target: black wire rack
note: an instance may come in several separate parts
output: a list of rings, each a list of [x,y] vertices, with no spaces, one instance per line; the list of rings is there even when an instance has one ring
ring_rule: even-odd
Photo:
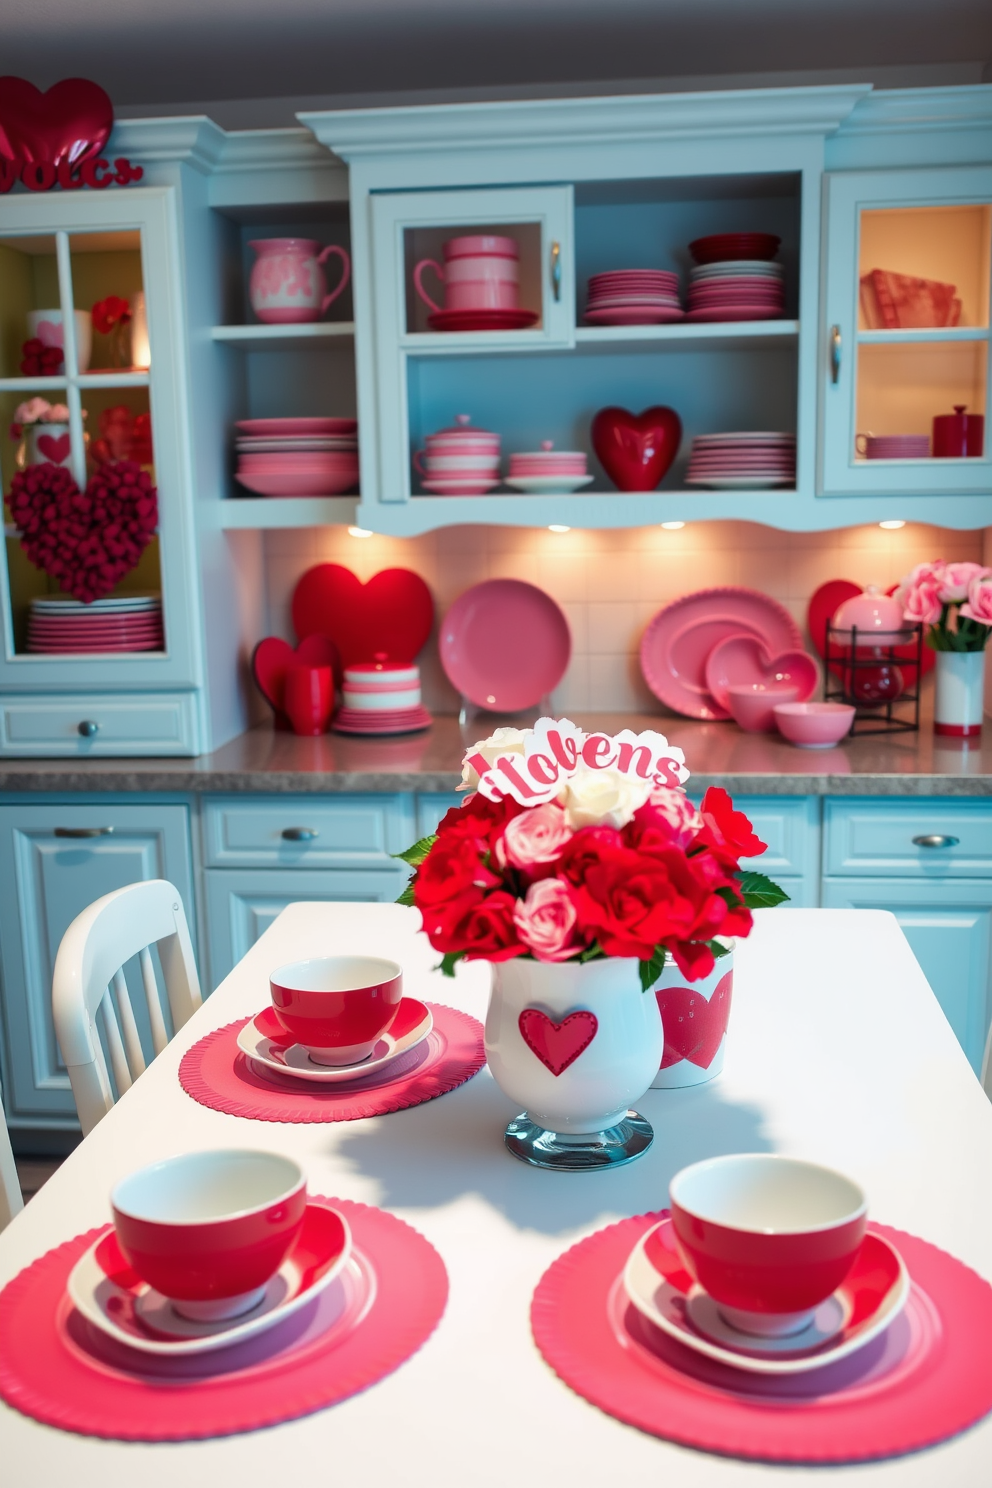
[[[857,627],[837,628],[828,623],[826,634],[824,699],[853,705],[856,710],[850,735],[864,735],[919,731],[920,691],[923,656],[923,631],[921,626],[909,624],[892,631],[858,631]]]

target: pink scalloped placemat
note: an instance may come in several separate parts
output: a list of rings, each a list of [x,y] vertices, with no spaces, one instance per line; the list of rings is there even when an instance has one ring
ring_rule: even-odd
[[[240,1019],[205,1036],[183,1055],[178,1077],[184,1090],[198,1103],[215,1110],[250,1119],[290,1123],[315,1123],[357,1120],[404,1109],[441,1096],[474,1076],[485,1062],[483,1027],[474,1017],[444,1005],[428,1003],[435,1025],[425,1041],[399,1058],[389,1069],[346,1086],[323,1086],[275,1074],[249,1060],[237,1046],[237,1034],[249,1019]]]
[[[23,1414],[66,1431],[118,1440],[155,1441],[201,1439],[257,1429],[306,1415],[352,1396],[394,1371],[426,1342],[444,1313],[448,1289],[447,1271],[438,1253],[418,1231],[387,1212],[355,1202],[311,1197],[345,1213],[353,1233],[353,1264],[313,1304],[271,1330],[224,1351],[172,1360],[139,1353],[104,1336],[76,1312],[66,1293],[66,1279],[79,1257],[105,1230],[96,1228],[51,1250],[20,1272],[0,1293],[0,1397]]]
[[[815,1371],[784,1377],[751,1375],[700,1356],[655,1328],[628,1302],[621,1280],[626,1261],[637,1240],[668,1211],[622,1220],[572,1247],[547,1270],[534,1293],[530,1317],[535,1341],[550,1367],[577,1393],[616,1419],[667,1440],[721,1454],[772,1461],[840,1464],[896,1456],[932,1445],[968,1428],[992,1410],[992,1287],[964,1264],[924,1241],[884,1225],[869,1226],[897,1246],[910,1272],[913,1287],[905,1309],[884,1334],[850,1357]]]

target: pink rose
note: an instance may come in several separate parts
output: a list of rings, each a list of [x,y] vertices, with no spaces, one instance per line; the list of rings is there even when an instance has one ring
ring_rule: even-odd
[[[670,827],[674,844],[680,847],[686,847],[701,825],[701,818],[698,810],[689,800],[682,789],[658,788],[652,792],[648,802],[656,814],[663,818]]]
[[[566,823],[564,810],[553,802],[520,812],[507,823],[504,833],[496,848],[497,860],[501,867],[508,865],[526,872],[533,877],[546,876],[551,866],[557,861],[573,833]]]
[[[967,602],[961,606],[960,615],[986,626],[992,626],[992,572],[983,568],[977,577],[973,578],[968,588]]]
[[[577,913],[572,888],[566,881],[556,878],[545,878],[531,885],[525,900],[517,900],[514,909],[514,919],[519,939],[538,960],[552,962],[562,961],[578,954],[584,947],[576,937]]]
[[[946,565],[939,580],[939,597],[943,603],[959,603],[968,596],[970,585],[977,579],[990,576],[990,571],[979,564],[971,562],[961,562]]]
[[[923,579],[911,585],[902,597],[904,608],[904,620],[931,626],[939,621],[942,613],[942,605],[938,584],[931,579]]]

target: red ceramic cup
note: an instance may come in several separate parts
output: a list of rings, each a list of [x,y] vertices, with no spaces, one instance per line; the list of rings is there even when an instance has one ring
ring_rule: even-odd
[[[302,1227],[306,1206],[306,1175],[290,1158],[271,1152],[233,1149],[188,1153],[153,1164],[123,1178],[111,1192],[111,1204],[118,1243],[124,1256],[143,1281],[172,1300],[177,1311],[200,1321],[240,1316],[261,1301],[267,1281],[276,1273]]]
[[[333,676],[331,667],[321,666],[292,665],[287,670],[284,687],[284,710],[290,720],[294,732],[300,735],[317,736],[325,732],[333,711]]]
[[[395,962],[363,955],[318,958],[285,965],[270,973],[270,994],[278,1022],[307,1049],[313,1061],[333,1067],[360,1062],[371,1054],[379,1038],[390,1028],[402,1001],[402,970]]]
[[[852,1267],[863,1241],[867,1220],[867,1200],[859,1186],[840,1172],[812,1163],[771,1154],[740,1154],[714,1158],[684,1168],[670,1184],[671,1213],[678,1247],[689,1273],[719,1305],[719,1310],[733,1327],[759,1336],[789,1336],[807,1326],[816,1307],[834,1292]]]

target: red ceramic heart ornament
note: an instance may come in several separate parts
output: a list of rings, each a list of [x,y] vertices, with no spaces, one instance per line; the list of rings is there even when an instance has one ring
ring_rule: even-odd
[[[557,1078],[575,1062],[596,1036],[598,1021],[595,1015],[588,1011],[579,1011],[568,1015],[558,1024],[540,1009],[528,1008],[519,1013],[518,1026],[523,1040],[544,1066]]]
[[[316,632],[332,637],[344,666],[379,659],[396,662],[413,662],[425,643],[433,626],[434,608],[429,588],[415,572],[399,568],[380,571],[365,584],[343,565],[328,563],[314,566],[300,578],[293,596],[291,610],[295,632],[302,639]]]
[[[336,647],[329,637],[315,633],[302,640],[295,650],[284,640],[274,637],[266,638],[258,643],[252,655],[252,671],[256,684],[268,703],[278,715],[284,716],[284,694],[286,674],[292,665],[331,666],[334,672],[336,685],[340,683],[340,663]]]
[[[94,82],[77,78],[63,79],[44,93],[25,79],[12,76],[0,77],[0,157],[10,161],[76,165],[85,160],[98,157],[109,139],[113,125],[113,106],[107,93]]]
[[[58,580],[60,589],[87,603],[111,592],[122,578],[135,567],[158,527],[157,492],[148,474],[132,461],[122,461],[101,466],[81,492],[68,468],[49,463],[31,466],[14,476],[7,502],[23,548],[30,561]]]
[[[664,1069],[685,1059],[699,1068],[709,1068],[718,1051],[727,1028],[730,1013],[733,981],[733,972],[729,971],[720,981],[708,1001],[698,990],[682,986],[659,988],[656,993],[665,1035],[664,1051],[660,1067]]]
[[[611,480],[621,491],[652,491],[658,486],[675,459],[681,441],[682,427],[678,414],[671,408],[656,405],[637,415],[618,407],[608,407],[600,410],[594,417],[591,428],[592,443],[596,454]]]

